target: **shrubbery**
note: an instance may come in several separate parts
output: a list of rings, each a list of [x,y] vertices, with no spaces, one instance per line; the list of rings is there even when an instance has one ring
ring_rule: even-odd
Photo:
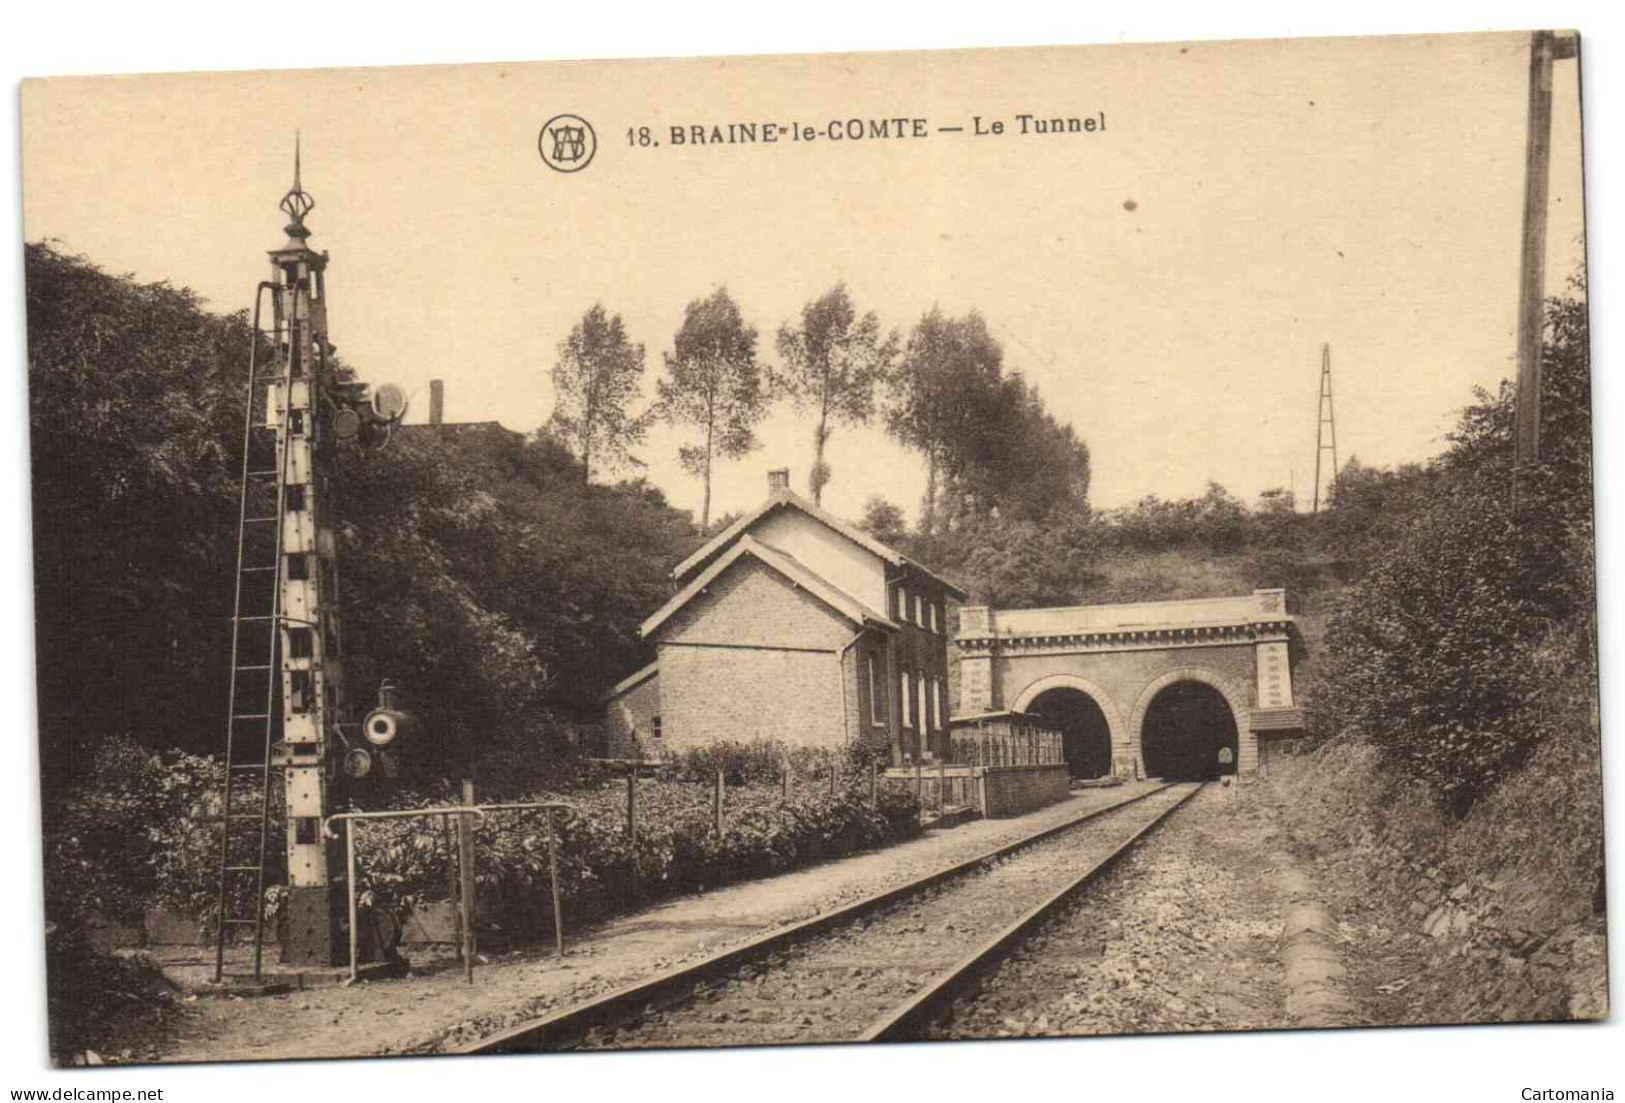
[[[45,937],[49,1036],[50,1051],[59,1063],[67,1064],[81,1058],[87,1049],[99,1049],[118,1034],[117,1024],[122,1019],[161,1020],[172,1012],[171,986],[155,964],[144,955],[123,956],[102,952],[91,942],[85,929],[48,924]]]
[[[120,1015],[163,1016],[167,983],[147,960],[118,957],[98,949],[91,938],[94,920],[139,926],[147,909],[159,906],[202,918],[213,910],[217,888],[218,837],[216,824],[208,822],[222,772],[213,760],[182,754],[159,755],[123,737],[105,742],[87,762],[84,779],[71,795],[46,802],[44,809],[45,940],[51,1049],[62,1061],[103,1044]]]
[[[859,742],[832,754],[827,750],[762,738],[748,741],[718,740],[699,747],[668,752],[665,759],[669,767],[661,774],[664,779],[704,783],[711,783],[720,770],[729,786],[778,784],[787,768],[791,777],[801,781],[827,781],[832,767],[842,775],[872,769],[879,759],[889,762],[889,751]]]
[[[218,753],[229,669],[244,395],[251,333],[246,314],[212,315],[191,291],[104,273],[88,260],[36,242],[25,249],[40,744],[47,803],[73,797],[107,734],[127,732],[141,745]],[[332,501],[340,553],[350,700],[364,707],[381,677],[393,677],[424,726],[416,750],[432,749],[424,776],[472,771],[498,731],[535,745],[554,732],[560,716],[584,716],[619,675],[648,660],[637,625],[673,593],[669,569],[698,545],[690,520],[645,480],[587,486],[579,463],[545,431],[525,437],[487,425],[403,428],[378,452],[344,451]]]
[[[573,921],[622,910],[664,896],[772,873],[900,840],[919,830],[914,794],[880,789],[877,809],[868,805],[867,773],[842,756],[759,740],[691,751],[665,778],[640,781],[640,831],[635,850],[626,835],[626,785],[586,766],[551,791],[512,786],[497,799],[515,802],[558,800],[573,808],[557,814],[560,879],[565,911]],[[137,925],[148,908],[163,907],[198,920],[200,931],[211,930],[217,890],[219,765],[211,758],[151,752],[125,739],[105,745],[80,796],[60,809],[49,838],[47,907],[56,943],[79,945],[89,916]],[[551,918],[545,819],[529,812],[491,814],[476,825],[478,894],[483,915],[516,935],[543,934]],[[362,888],[379,903],[393,908],[447,896],[447,842],[439,819],[369,821],[357,836]],[[450,791],[399,791],[388,802],[392,808],[439,807],[456,802]],[[714,832],[713,785],[717,766],[746,782],[726,786],[723,834]],[[794,779],[788,799],[781,798],[778,770],[788,757]],[[842,771],[832,794],[828,771],[833,761]],[[276,867],[268,869],[267,882],[277,886],[285,877]],[[273,914],[280,890],[268,890],[268,907]],[[284,849],[273,839],[269,852],[275,862]]]
[[[60,929],[78,929],[90,916],[137,925],[147,909],[157,906],[200,918],[214,910],[218,868],[218,795],[222,769],[214,759],[174,752],[161,755],[124,738],[105,743],[92,759],[87,778],[71,799],[47,806],[45,874],[47,919]]]
[[[676,893],[701,890],[742,879],[781,872],[815,861],[897,841],[918,832],[918,810],[912,794],[881,789],[877,808],[869,808],[867,785],[853,775],[832,795],[826,782],[798,786],[783,800],[777,783],[726,787],[723,834],[714,830],[711,784],[650,779],[639,783],[639,833],[635,849],[626,834],[626,783],[613,781],[591,789],[560,794],[535,793],[526,800],[563,800],[574,810],[557,814],[560,883],[566,917],[576,923]],[[477,884],[482,917],[517,937],[540,936],[551,922],[546,823],[541,813],[496,813],[476,822]],[[369,823],[357,840],[361,884],[382,904],[396,909],[416,901],[445,898],[447,849],[439,823],[427,819]]]
[[[1438,804],[1433,786],[1395,767],[1387,749],[1355,739],[1336,740],[1272,769],[1272,782],[1282,787],[1296,837],[1319,851],[1352,850],[1361,876],[1374,884],[1373,901],[1404,911],[1418,891],[1414,870],[1438,867],[1446,887],[1471,879],[1500,882],[1509,888],[1501,903],[1531,930],[1550,930],[1603,912],[1603,799],[1599,741],[1594,724],[1595,684],[1589,673],[1568,658],[1584,635],[1568,628],[1528,654],[1528,661],[1548,664],[1548,685],[1531,730],[1533,749],[1522,766],[1480,799],[1460,819]]]
[[[1400,777],[1420,782],[1459,817],[1552,735],[1554,686],[1594,680],[1589,382],[1584,303],[1566,299],[1551,305],[1545,365],[1542,457],[1521,470],[1518,509],[1511,503],[1514,394],[1507,385],[1464,410],[1451,450],[1434,463],[1431,473],[1436,493],[1344,596],[1328,622],[1322,682],[1313,699],[1313,727],[1323,735],[1338,734],[1372,744]]]

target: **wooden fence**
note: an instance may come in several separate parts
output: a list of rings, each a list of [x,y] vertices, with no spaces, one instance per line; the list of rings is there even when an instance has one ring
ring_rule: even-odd
[[[1060,732],[1030,727],[1017,727],[1002,731],[970,729],[952,733],[950,741],[950,759],[954,764],[977,766],[1023,766],[1056,765],[1065,762],[1062,737]]]

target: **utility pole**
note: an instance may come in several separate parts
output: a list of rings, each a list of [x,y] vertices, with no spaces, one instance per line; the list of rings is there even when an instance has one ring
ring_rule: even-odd
[[[1335,486],[1338,470],[1335,422],[1333,404],[1329,343],[1323,343],[1317,419],[1317,448],[1312,513],[1319,513],[1322,478],[1322,456],[1329,451],[1331,456],[1331,484]]]
[[[1519,472],[1525,464],[1537,460],[1540,452],[1541,350],[1543,333],[1544,279],[1549,186],[1553,60],[1578,57],[1578,38],[1544,30],[1532,32],[1530,49],[1525,178],[1517,338],[1517,399],[1515,433],[1515,466],[1513,478],[1513,507],[1518,508]]]

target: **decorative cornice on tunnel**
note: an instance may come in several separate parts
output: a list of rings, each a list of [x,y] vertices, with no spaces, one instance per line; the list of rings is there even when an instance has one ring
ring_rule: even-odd
[[[1231,624],[1168,626],[1076,632],[1045,632],[960,634],[955,642],[963,653],[1015,652],[1030,653],[1158,649],[1223,645],[1248,645],[1290,638],[1292,623],[1290,618]]]

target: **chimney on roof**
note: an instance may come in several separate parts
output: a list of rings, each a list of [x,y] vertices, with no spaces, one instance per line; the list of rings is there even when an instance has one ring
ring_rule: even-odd
[[[434,425],[442,425],[444,417],[444,382],[440,379],[432,379],[430,385],[429,424]]]
[[[769,470],[767,474],[768,482],[768,488],[771,495],[790,490],[790,473],[788,467]]]

